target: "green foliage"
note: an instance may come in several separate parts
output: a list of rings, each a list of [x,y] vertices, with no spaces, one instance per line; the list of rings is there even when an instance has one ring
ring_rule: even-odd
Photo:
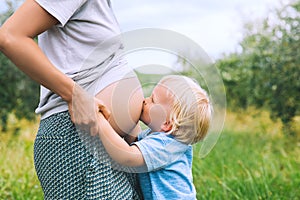
[[[300,83],[299,79],[300,75],[300,48],[300,9],[299,11],[300,0],[275,11],[272,16],[272,21],[267,17],[260,26],[253,24],[247,24],[246,34],[243,40],[240,44],[242,50],[227,56],[220,60],[216,64],[220,70],[224,80],[228,98],[228,102],[231,107],[237,107],[245,108],[249,106],[255,106],[258,108],[265,108],[269,110],[273,119],[280,118],[287,133],[293,133],[290,128],[294,117],[299,114],[300,106]]]
[[[299,169],[300,161],[300,141],[293,138],[283,137],[278,133],[266,132],[263,130],[274,130],[274,124],[270,121],[268,127],[260,129],[255,127],[253,121],[262,121],[266,116],[261,116],[260,118],[236,114],[229,113],[227,126],[225,130],[222,134],[216,146],[210,154],[202,160],[198,157],[199,149],[197,144],[194,149],[193,174],[194,184],[197,190],[197,199],[213,200],[218,199],[222,200],[233,199],[275,199],[286,200],[293,199],[297,200],[300,199],[299,189],[300,181],[300,173]],[[0,134],[0,149],[1,153],[0,162],[0,199],[22,199],[26,200],[43,199],[43,193],[36,175],[33,163],[33,140],[37,126],[31,129],[31,124],[21,123],[23,127],[19,136],[13,136],[13,134]],[[244,118],[250,118],[244,131],[235,131],[242,129],[238,126],[245,126]],[[26,128],[28,133],[31,137],[26,136]],[[231,129],[231,125],[235,130]]]
[[[199,149],[195,149],[194,154],[193,171],[194,183],[197,190],[197,199],[281,199],[285,200],[292,199],[300,199],[298,187],[300,183],[300,173],[298,169],[300,164],[299,155],[299,149],[296,142],[290,138],[283,138],[280,136],[275,136],[265,133],[254,134],[253,132],[240,132],[238,133],[227,130],[221,136],[214,150],[204,159],[197,158],[197,153]]]
[[[136,72],[136,73],[139,79],[142,84],[142,86],[143,92],[145,97],[147,97],[151,95],[153,89],[163,76],[164,75],[156,74],[147,74],[141,73],[137,71]]]
[[[23,0],[2,0],[5,2],[1,2],[3,3],[0,5],[4,7],[1,9],[3,13],[0,13],[0,26],[4,23],[7,18],[13,14],[16,9],[20,4],[21,3],[25,1]],[[6,9],[3,9],[4,8]]]
[[[28,119],[35,119],[35,115],[34,110],[38,104],[39,92],[39,88],[38,84],[33,81],[24,74],[19,70],[2,54],[0,54],[0,95],[1,99],[0,104],[0,118],[1,126],[4,131],[6,130],[8,114],[13,113],[17,116],[16,117],[20,119],[24,117]]]
[[[13,136],[13,134],[0,134],[0,148],[2,156],[0,158],[0,199],[11,200],[38,200],[43,199],[43,194],[40,185],[39,181],[38,181],[33,163],[33,141],[27,141],[19,137]]]
[[[0,109],[0,127],[4,132],[7,128],[7,120],[9,114],[14,113],[18,119],[24,118],[31,119],[35,119],[34,109],[35,109],[38,103],[39,93],[39,85],[30,79],[19,70],[16,67],[4,54],[0,53]],[[14,11],[17,6],[20,2],[19,0],[6,0],[7,10],[5,13],[1,13],[0,18],[0,24],[2,24]]]

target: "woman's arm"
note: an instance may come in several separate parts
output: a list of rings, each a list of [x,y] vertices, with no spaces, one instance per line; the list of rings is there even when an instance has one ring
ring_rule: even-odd
[[[130,144],[137,141],[138,136],[139,132],[140,134],[142,130],[140,124],[137,124],[135,128],[129,133],[131,134],[127,134],[124,136],[124,140],[129,144]]]
[[[142,154],[138,147],[135,145],[130,146],[125,140],[121,138],[118,134],[104,117],[100,112],[99,115],[99,136],[106,150],[113,160],[124,166],[133,167],[145,166],[145,162]]]
[[[60,96],[67,102],[72,121],[76,124],[90,127],[92,134],[98,132],[95,130],[96,124],[96,108],[98,104],[96,99],[87,95],[83,89],[77,85],[74,87],[75,84],[73,80],[58,70],[50,61],[42,51],[34,40],[35,37],[58,23],[58,20],[51,15],[41,7],[38,3],[33,0],[26,0],[22,5],[0,28],[0,51],[4,53],[17,67],[34,80]],[[89,102],[90,109],[87,109],[84,102]],[[76,118],[73,116],[76,111]],[[94,112],[94,116],[90,114]]]
[[[47,30],[59,22],[41,7],[33,0],[27,0],[3,25],[0,29],[0,50],[21,70],[34,80],[59,95],[68,102],[70,102],[72,98],[72,91],[74,82],[54,67],[38,46],[34,40],[37,35]]]

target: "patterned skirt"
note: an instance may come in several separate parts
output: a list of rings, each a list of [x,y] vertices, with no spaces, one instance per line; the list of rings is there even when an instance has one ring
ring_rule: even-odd
[[[44,198],[53,200],[62,199],[103,199],[107,200],[128,199],[140,199],[136,175],[117,170],[113,166],[108,155],[100,142],[100,155],[95,156],[88,151],[70,119],[69,113],[66,111],[51,116],[45,119],[41,120],[40,125],[34,146],[34,159],[36,171],[44,193]]]

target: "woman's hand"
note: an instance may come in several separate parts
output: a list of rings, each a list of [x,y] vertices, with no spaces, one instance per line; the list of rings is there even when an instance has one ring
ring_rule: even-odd
[[[70,113],[72,122],[74,123],[79,130],[83,131],[88,132],[93,136],[97,135],[98,134],[99,120],[99,111],[103,114],[106,119],[109,119],[110,115],[110,114],[109,110],[105,107],[102,101],[96,98],[89,94],[82,88],[77,84],[75,83],[73,88],[72,97],[71,101],[68,102],[69,111]]]

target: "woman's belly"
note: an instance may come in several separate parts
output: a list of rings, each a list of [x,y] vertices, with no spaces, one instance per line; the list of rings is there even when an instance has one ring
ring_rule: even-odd
[[[137,77],[132,77],[130,78],[124,79],[113,83],[108,86],[99,92],[95,97],[102,100],[107,107],[111,112],[110,123],[117,133],[118,132],[121,136],[125,136],[125,134],[130,134],[131,132],[136,126],[139,120],[142,108],[142,103],[144,98],[142,88],[140,83]]]

